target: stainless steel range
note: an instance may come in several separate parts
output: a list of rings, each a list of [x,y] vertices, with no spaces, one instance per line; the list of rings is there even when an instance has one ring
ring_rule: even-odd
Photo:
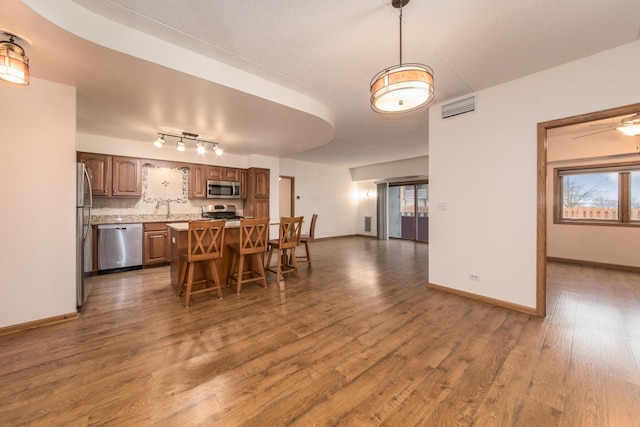
[[[214,204],[210,205],[201,205],[202,213],[202,217],[208,219],[217,219],[238,220],[243,218],[242,216],[236,215],[236,209],[235,205],[227,204]]]

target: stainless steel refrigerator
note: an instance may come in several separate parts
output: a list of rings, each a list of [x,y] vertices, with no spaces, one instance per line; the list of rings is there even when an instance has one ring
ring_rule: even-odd
[[[76,191],[77,195],[76,212],[76,286],[77,290],[76,295],[78,308],[83,305],[89,293],[90,288],[84,276],[85,268],[85,256],[86,246],[91,244],[91,220],[92,198],[91,181],[87,169],[83,163],[77,163],[76,167],[77,185]],[[92,254],[89,247],[87,253]]]

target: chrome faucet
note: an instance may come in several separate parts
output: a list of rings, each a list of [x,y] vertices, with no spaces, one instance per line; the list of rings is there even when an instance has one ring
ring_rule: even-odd
[[[158,199],[155,208],[158,209],[159,209],[161,205],[165,205],[166,203],[167,209],[167,218],[171,217],[170,216],[170,200],[166,200]]]

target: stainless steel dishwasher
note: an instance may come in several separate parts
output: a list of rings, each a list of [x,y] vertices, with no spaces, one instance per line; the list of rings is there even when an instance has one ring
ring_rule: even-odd
[[[107,224],[103,225],[98,225],[98,271],[142,267],[142,260],[143,228],[142,224]]]

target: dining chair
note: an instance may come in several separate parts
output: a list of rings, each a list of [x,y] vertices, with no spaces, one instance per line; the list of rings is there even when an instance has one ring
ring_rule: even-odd
[[[236,292],[239,296],[243,284],[257,281],[261,281],[264,288],[267,288],[266,273],[264,267],[264,257],[267,247],[267,240],[270,218],[263,218],[259,219],[240,219],[239,242],[226,245],[232,251],[231,271],[227,286],[231,286],[232,282],[236,281]],[[245,259],[247,261],[246,265],[248,268],[245,272]]]
[[[306,262],[308,265],[308,269],[312,271],[312,263],[311,256],[310,247],[309,243],[314,240],[315,230],[318,214],[313,214],[308,234],[301,234],[300,243],[305,245],[305,254],[297,257],[297,262]]]
[[[269,251],[266,264],[266,270],[276,273],[276,282],[280,283],[282,275],[293,272],[298,276],[298,267],[295,253],[295,249],[300,243],[302,223],[304,216],[298,217],[282,217],[280,220],[278,239],[270,240],[268,242]],[[274,252],[277,252],[276,261],[276,265],[271,267],[271,259]]]
[[[188,228],[187,247],[179,251],[179,257],[184,261],[180,268],[179,280],[181,296],[184,292],[184,305],[187,309],[190,305],[191,295],[216,290],[218,298],[222,298],[221,284],[215,260],[222,257],[223,250],[226,219],[213,221],[189,221]],[[204,283],[203,288],[193,291],[195,266],[199,264],[204,265],[205,279],[195,282],[195,284]]]

